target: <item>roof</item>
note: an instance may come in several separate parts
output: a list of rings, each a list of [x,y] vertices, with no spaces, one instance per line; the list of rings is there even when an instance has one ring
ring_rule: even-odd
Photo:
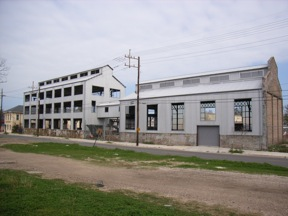
[[[17,105],[19,106],[16,106],[10,109],[5,111],[5,113],[9,113],[7,112],[14,113],[23,113],[23,106],[21,105]]]
[[[252,70],[254,70],[268,68],[268,66],[267,64],[263,64],[263,65],[254,66],[237,68],[221,70],[217,71],[211,71],[198,73],[186,75],[178,76],[168,78],[158,79],[156,80],[144,81],[139,84],[145,84],[159,82],[174,80],[190,78],[201,77],[211,75],[216,75],[230,73],[247,71]]]
[[[156,98],[165,97],[171,97],[189,95],[203,94],[214,93],[228,92],[253,90],[262,89],[262,80],[258,79],[257,80],[243,81],[231,82],[212,84],[204,84],[191,86],[187,87],[185,86],[166,88],[161,88],[143,91],[142,93],[140,90],[140,96],[139,94],[140,99]],[[135,100],[137,97],[136,93],[134,93],[122,99],[120,99],[120,101],[131,100]]]

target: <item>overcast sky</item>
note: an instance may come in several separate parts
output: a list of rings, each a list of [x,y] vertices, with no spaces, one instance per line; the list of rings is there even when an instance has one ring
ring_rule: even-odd
[[[124,57],[131,50],[133,56],[141,56],[141,81],[198,73],[208,71],[266,64],[269,58],[274,56],[278,65],[280,82],[283,90],[284,104],[288,103],[288,0],[179,0],[66,0],[0,0],[0,57],[7,59],[6,65],[10,68],[6,83],[0,83],[5,95],[3,105],[4,110],[23,104],[23,92],[29,91],[34,80],[36,86],[41,81],[109,64],[114,68],[114,75],[127,86],[126,96],[133,92],[137,78],[137,69],[128,69],[124,65],[126,61]]]

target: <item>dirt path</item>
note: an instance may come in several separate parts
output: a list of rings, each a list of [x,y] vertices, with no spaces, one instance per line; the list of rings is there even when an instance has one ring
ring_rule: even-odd
[[[31,171],[37,171],[42,172],[45,178],[58,178],[70,182],[75,182],[96,183],[97,180],[103,180],[105,185],[104,190],[127,189],[138,192],[147,192],[174,198],[181,201],[190,201],[194,200],[211,204],[220,204],[229,207],[238,209],[243,212],[257,212],[266,215],[288,215],[288,178],[284,177],[260,175],[254,175],[226,172],[219,172],[190,169],[180,169],[162,168],[153,170],[141,169],[116,168],[99,166],[86,162],[64,158],[51,156],[26,153],[17,153],[0,148],[0,168],[4,168]]]

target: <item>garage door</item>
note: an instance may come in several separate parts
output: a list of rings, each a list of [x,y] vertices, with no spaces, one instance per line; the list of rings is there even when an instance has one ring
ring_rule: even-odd
[[[220,139],[219,130],[219,126],[198,126],[197,129],[198,134],[197,138],[198,146],[220,146]]]

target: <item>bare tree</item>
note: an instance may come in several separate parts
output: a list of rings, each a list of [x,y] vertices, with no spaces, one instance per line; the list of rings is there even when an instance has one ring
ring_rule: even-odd
[[[6,76],[8,75],[8,71],[9,69],[6,65],[6,59],[0,58],[0,83],[2,83],[6,82]]]

